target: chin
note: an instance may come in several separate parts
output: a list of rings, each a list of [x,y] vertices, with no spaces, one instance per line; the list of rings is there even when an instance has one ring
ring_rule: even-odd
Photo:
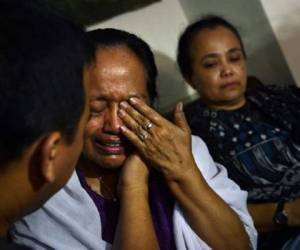
[[[229,102],[233,102],[237,101],[242,100],[244,96],[243,92],[239,91],[233,91],[226,93],[226,95],[224,95],[223,99]]]
[[[98,166],[104,169],[118,169],[122,167],[127,157],[124,155],[115,155],[103,156],[103,155],[99,157],[98,158],[95,162]]]

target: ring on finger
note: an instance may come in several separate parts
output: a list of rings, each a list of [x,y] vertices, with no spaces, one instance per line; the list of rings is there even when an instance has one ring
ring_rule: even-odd
[[[149,130],[154,126],[153,123],[152,123],[148,121],[148,122],[145,123],[143,127],[147,130]]]
[[[148,137],[148,133],[144,131],[142,133],[141,131],[138,135],[138,136],[140,139],[140,140],[144,142],[147,138]]]

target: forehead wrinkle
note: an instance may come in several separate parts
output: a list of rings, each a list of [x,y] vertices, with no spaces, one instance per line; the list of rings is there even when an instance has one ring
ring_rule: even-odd
[[[109,91],[105,92],[98,92],[98,95],[96,92],[92,99],[95,100],[115,101],[117,102],[127,100],[132,97],[136,97],[143,98],[145,97],[139,94],[134,92],[128,93],[129,92],[115,91]]]
[[[143,99],[147,99],[146,94],[147,96],[147,91],[148,90],[142,91],[146,93],[142,93],[140,88],[136,89],[127,82],[122,83],[124,82],[116,80],[114,81],[100,81],[95,80],[92,82],[90,92],[91,100],[96,100],[117,101],[122,101],[127,100],[131,97],[138,97]],[[100,83],[102,82],[103,84]]]
[[[147,87],[146,76],[144,66],[132,51],[125,47],[113,47],[111,48],[99,49],[97,53],[97,57],[91,70],[91,98],[94,100],[101,100],[120,101],[127,100],[131,97],[136,96],[140,98],[147,99]]]

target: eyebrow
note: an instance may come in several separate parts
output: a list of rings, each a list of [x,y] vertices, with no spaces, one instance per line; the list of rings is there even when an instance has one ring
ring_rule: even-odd
[[[205,59],[210,58],[214,58],[218,57],[219,53],[209,53],[207,54],[203,57],[202,57],[201,61],[202,63]],[[241,48],[232,48],[225,53],[228,54],[229,54],[237,52],[242,52]]]

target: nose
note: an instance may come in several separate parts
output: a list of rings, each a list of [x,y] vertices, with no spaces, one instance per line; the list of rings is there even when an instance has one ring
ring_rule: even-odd
[[[119,104],[117,103],[113,103],[115,104],[110,105],[109,110],[106,114],[105,120],[104,129],[106,133],[115,134],[119,134],[120,132],[120,128],[123,124],[121,119],[119,118],[118,113]]]
[[[234,73],[234,71],[231,64],[226,62],[224,63],[223,63],[221,71],[221,76],[224,77],[232,76]]]

